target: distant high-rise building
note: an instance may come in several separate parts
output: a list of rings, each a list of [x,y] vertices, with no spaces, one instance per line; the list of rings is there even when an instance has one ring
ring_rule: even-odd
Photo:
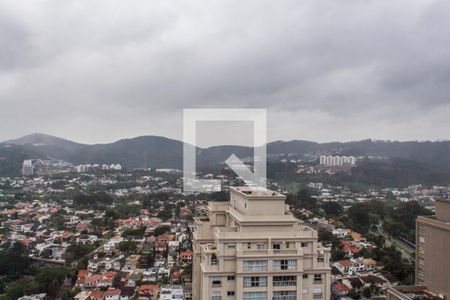
[[[437,199],[435,202],[436,208],[436,212],[435,216],[419,216],[416,221],[416,260],[415,264],[416,276],[416,286],[396,287],[388,288],[387,299],[413,299],[414,294],[423,299],[450,299],[450,199]],[[428,298],[424,298],[425,294]]]
[[[33,176],[34,168],[32,160],[26,160],[23,162],[22,169],[22,175],[25,176]]]
[[[118,170],[118,171],[122,170],[122,166],[119,164],[111,164],[109,167],[110,170]]]
[[[265,189],[251,189],[247,187],[230,187],[230,202],[209,202],[209,216],[195,219],[193,277],[193,299],[198,300],[214,299],[265,300],[330,299],[330,250],[321,246],[318,242],[317,231],[305,226],[288,211],[284,195]]]
[[[353,156],[331,156],[321,155],[319,159],[319,163],[320,165],[329,166],[336,166],[351,165],[355,165],[356,163],[356,158]]]

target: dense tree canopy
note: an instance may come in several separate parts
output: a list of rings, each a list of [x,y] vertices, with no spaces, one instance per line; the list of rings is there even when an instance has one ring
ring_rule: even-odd
[[[21,276],[27,269],[29,264],[29,260],[27,252],[25,246],[17,242],[10,245],[7,249],[0,251],[0,275],[5,275],[11,278],[16,278]]]
[[[87,207],[93,207],[105,205],[109,205],[113,203],[113,199],[111,196],[104,192],[96,192],[98,193],[88,194],[78,194],[74,196],[73,201],[74,205],[82,206]]]

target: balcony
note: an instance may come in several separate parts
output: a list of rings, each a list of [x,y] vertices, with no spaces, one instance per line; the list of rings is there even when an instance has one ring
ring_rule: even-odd
[[[290,280],[288,281],[274,281],[273,284],[274,287],[283,287],[292,286],[296,286],[297,284],[296,280]]]
[[[303,254],[303,253],[302,249],[281,249],[283,250],[277,249],[247,249],[237,248],[237,256],[240,257],[262,256],[298,256]]]
[[[215,246],[211,244],[207,244],[202,246],[202,258],[201,263],[202,267],[205,271],[216,272],[219,270],[219,260],[217,256],[217,250]]]
[[[315,293],[317,294],[313,294],[313,298],[316,299],[322,299],[323,298],[323,294],[321,293]]]
[[[330,248],[318,248],[317,251],[317,260],[316,260],[318,269],[319,268],[329,268],[330,266]]]

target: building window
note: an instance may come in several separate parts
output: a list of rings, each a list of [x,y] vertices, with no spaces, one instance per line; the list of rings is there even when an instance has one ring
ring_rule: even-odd
[[[258,243],[257,246],[258,251],[259,250],[264,249],[266,248],[265,244],[261,243]]]
[[[251,277],[244,277],[243,280],[243,286],[246,287],[266,287],[267,285],[267,277],[263,276],[253,276]]]
[[[233,291],[227,291],[227,296],[234,296],[235,294],[235,292]]]
[[[211,296],[211,300],[220,300],[222,299],[221,294],[221,292],[219,291],[213,291]]]
[[[289,249],[290,247],[290,243],[288,242],[286,242],[286,248]]]
[[[218,265],[219,262],[217,257],[214,253],[211,257],[211,265]]]
[[[252,260],[248,261],[244,261],[244,265],[243,267],[244,271],[267,271],[267,261],[263,260]]]
[[[217,278],[213,278],[212,281],[212,287],[221,287],[221,280]]]
[[[314,279],[313,283],[316,284],[321,284],[322,282],[322,275],[320,274],[314,274]]]
[[[227,246],[228,249],[235,249],[236,248],[236,244],[234,243],[228,243]]]
[[[296,300],[296,291],[276,291],[274,292],[273,293],[273,300]]]
[[[276,270],[296,270],[297,268],[297,261],[295,260],[274,260],[273,263],[273,268]]]
[[[228,276],[227,279],[229,281],[234,281],[235,280],[235,276]]]
[[[303,248],[307,248],[309,245],[309,243],[307,242],[301,242],[301,247]]]
[[[302,274],[302,278],[305,279],[309,278],[308,277],[308,274]]]
[[[251,243],[247,243],[247,249],[251,249]]]
[[[274,276],[273,279],[273,286],[295,286],[297,277],[295,276]]]
[[[324,262],[324,254],[322,253],[318,253],[317,261],[320,262]]]
[[[265,292],[244,292],[243,295],[243,300],[267,300],[267,293]]]
[[[313,297],[314,299],[318,299],[323,297],[322,290],[321,288],[314,288],[313,291]]]
[[[275,243],[272,245],[272,249],[276,250],[280,250],[281,247],[279,243]]]

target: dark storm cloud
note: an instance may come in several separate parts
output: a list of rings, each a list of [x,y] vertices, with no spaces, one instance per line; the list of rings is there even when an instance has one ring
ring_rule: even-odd
[[[269,111],[269,139],[351,140],[369,137],[392,139],[425,139],[448,138],[450,103],[448,88],[450,81],[450,5],[448,1],[414,0],[357,0],[304,1],[160,1],[127,3],[118,1],[71,1],[1,2],[0,35],[0,105],[0,117],[8,129],[0,131],[0,138],[5,139],[31,132],[39,131],[87,142],[104,141],[143,134],[158,134],[181,137],[181,109],[195,107],[267,107]]]

